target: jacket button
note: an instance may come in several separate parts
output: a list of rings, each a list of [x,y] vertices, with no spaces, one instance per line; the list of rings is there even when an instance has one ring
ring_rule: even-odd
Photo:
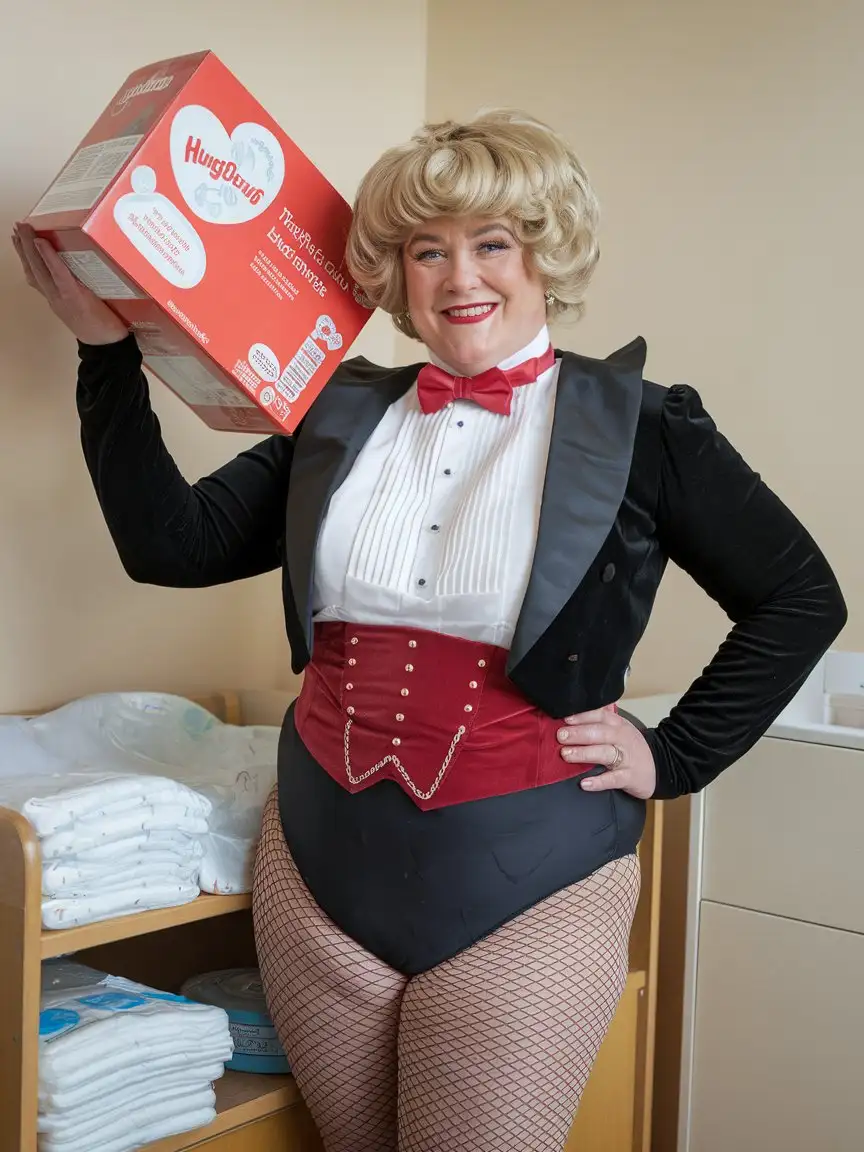
[[[614,563],[608,563],[603,569],[601,573],[601,581],[604,583],[608,583],[612,581],[616,573],[616,569]]]
[[[573,663],[577,662],[579,658],[578,654],[570,654],[567,658],[569,662]]]

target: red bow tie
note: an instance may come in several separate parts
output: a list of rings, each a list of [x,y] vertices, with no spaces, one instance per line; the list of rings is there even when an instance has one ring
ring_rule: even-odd
[[[510,415],[513,388],[536,381],[542,374],[554,365],[555,359],[554,349],[550,345],[542,356],[525,361],[510,370],[503,370],[496,367],[472,377],[455,376],[432,364],[424,365],[418,376],[417,389],[420,406],[424,414],[432,414],[442,409],[454,399],[470,399],[490,411],[503,415]]]

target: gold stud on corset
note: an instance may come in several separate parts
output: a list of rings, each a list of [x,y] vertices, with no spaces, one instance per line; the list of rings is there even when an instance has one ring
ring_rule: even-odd
[[[406,786],[418,799],[427,800],[433,796],[441,784],[453,759],[458,745],[468,731],[469,721],[467,717],[455,732],[434,779],[427,789],[420,789],[400,758],[403,738],[397,735],[390,736],[391,751],[363,771],[355,772],[351,762],[350,740],[352,729],[357,721],[355,708],[350,706],[345,708],[346,719],[343,735],[345,771],[350,784],[358,785],[373,777],[390,764]],[[400,711],[390,713],[393,723],[402,726],[398,731],[407,732],[406,714]],[[411,675],[417,666],[410,661],[416,657],[412,654],[403,666],[405,673]],[[478,705],[467,703],[462,706],[465,714],[474,714]],[[469,689],[475,692],[481,687],[477,679],[467,681]],[[419,648],[419,641],[413,638],[405,641],[410,650]],[[354,668],[359,663],[353,656],[345,659],[345,665]],[[408,687],[399,687],[400,698],[407,698],[411,693]],[[480,670],[487,667],[488,659],[478,659],[476,665]],[[351,691],[356,686],[350,682],[343,685],[343,691]],[[350,636],[350,644],[357,645],[360,641],[360,636]],[[479,701],[479,695],[473,698]]]

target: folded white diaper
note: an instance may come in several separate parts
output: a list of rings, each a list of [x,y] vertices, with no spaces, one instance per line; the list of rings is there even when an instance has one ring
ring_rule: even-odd
[[[180,1085],[197,1086],[203,1081],[214,1082],[224,1075],[224,1047],[218,1051],[218,1057],[209,1062],[200,1056],[198,1051],[187,1050],[136,1062],[132,1065],[135,1075],[130,1078],[130,1064],[116,1070],[113,1059],[104,1074],[90,1078],[77,1086],[52,1090],[40,1081],[39,1090],[40,1115],[70,1114],[86,1110],[88,1115],[97,1112],[103,1107],[114,1110],[152,1091]]]
[[[212,805],[202,796],[179,782],[156,776],[107,775],[100,771],[66,771],[60,777],[53,776],[30,782],[31,795],[21,804],[21,811],[30,821],[40,836],[48,836],[79,821],[134,812],[140,808],[151,809],[156,806],[179,809],[184,815],[208,817]]]
[[[197,898],[199,891],[198,883],[178,881],[169,883],[154,883],[146,888],[140,884],[133,884],[128,888],[91,895],[44,899],[42,905],[42,923],[45,928],[55,930],[80,926],[145,911],[180,906]]]
[[[67,858],[44,863],[42,874],[42,896],[55,897],[89,895],[96,887],[98,891],[115,890],[139,882],[145,887],[154,881],[183,880],[193,883],[198,873],[200,856],[195,852],[190,858],[179,853],[153,851],[148,854],[140,853],[124,857],[121,863],[76,861]]]
[[[126,1115],[118,1117],[111,1123],[101,1125],[80,1135],[73,1133],[63,1135],[51,1133],[39,1137],[39,1152],[97,1152],[130,1152],[156,1140],[202,1127],[213,1122],[215,1118],[215,1094],[212,1088],[207,1087],[188,1094],[184,1100],[170,1105],[156,1100],[145,1103]]]

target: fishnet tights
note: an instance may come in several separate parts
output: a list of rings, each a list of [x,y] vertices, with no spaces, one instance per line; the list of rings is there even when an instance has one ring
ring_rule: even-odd
[[[561,1152],[592,1065],[615,1010],[626,979],[629,934],[639,890],[639,866],[633,855],[610,863],[589,878],[550,897],[440,966],[409,980],[361,948],[326,917],[306,889],[285,844],[274,791],[266,807],[256,868],[253,904],[258,953],[270,1011],[302,1093],[330,1152]]]
[[[266,803],[254,877],[253,910],[257,950],[269,1011],[304,1099],[321,1134],[327,1152],[389,1152],[397,1149],[397,1089],[396,1052],[400,1006],[407,979],[366,951],[336,927],[315,903],[297,870],[285,844],[275,790]]]

